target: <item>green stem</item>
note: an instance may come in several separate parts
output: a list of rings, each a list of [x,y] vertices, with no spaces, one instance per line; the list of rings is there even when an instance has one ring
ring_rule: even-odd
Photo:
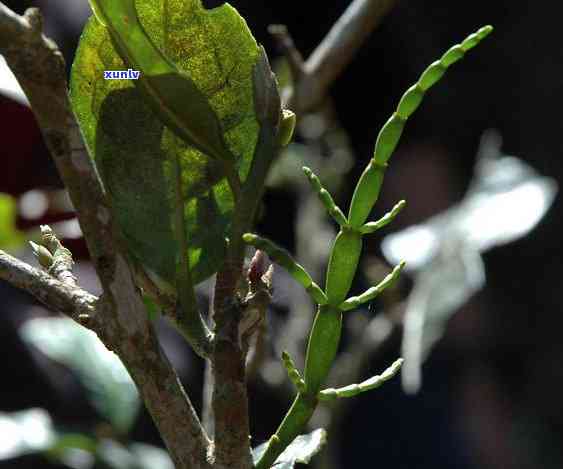
[[[339,305],[345,298],[352,284],[355,275],[362,249],[363,242],[361,233],[344,227],[337,235],[333,243],[326,276],[326,285],[325,290],[329,303],[335,306]]]
[[[276,432],[270,439],[267,447],[260,459],[256,464],[255,469],[269,469],[275,462],[277,458],[283,451],[299,434],[313,415],[317,405],[317,398],[314,396],[298,393],[288,412]]]
[[[427,91],[440,80],[448,68],[463,57],[470,49],[474,47],[492,31],[492,26],[485,26],[467,37],[463,42],[448,49],[439,60],[432,63],[421,75],[418,81],[405,92],[400,101],[396,110],[382,128],[379,133],[375,144],[374,155],[368,166],[362,175],[354,192],[348,218],[351,226],[355,228],[360,228],[367,218],[379,196],[384,172],[388,161],[396,147],[401,136],[406,122],[418,107]]]
[[[337,352],[340,341],[342,329],[342,312],[336,307],[328,305],[320,306],[314,320],[308,343],[305,364],[305,380],[307,392],[312,395],[316,395],[327,377]]]
[[[280,148],[277,132],[281,113],[279,95],[275,78],[269,66],[264,50],[253,71],[254,94],[255,110],[260,129],[249,172],[240,189],[240,194],[235,196],[235,207],[226,258],[223,266],[217,275],[213,305],[216,337],[212,358],[214,377],[214,385],[212,399],[215,433],[221,436],[215,440],[214,453],[215,465],[222,467],[233,467],[241,462],[246,467],[251,465],[249,433],[248,399],[246,391],[245,362],[246,355],[239,337],[240,316],[241,312],[237,299],[237,290],[241,281],[245,247],[242,235],[251,229],[257,208],[262,196],[267,173]]]
[[[298,436],[312,416],[317,406],[320,387],[326,378],[336,354],[341,334],[342,314],[338,309],[328,305],[320,306],[316,315],[310,335],[306,358],[305,373],[305,392],[299,392],[284,419],[274,434],[270,439],[267,448],[256,465],[256,469],[268,469],[274,464],[277,458],[290,443]]]
[[[460,44],[449,49],[438,62],[433,63],[421,76],[418,82],[405,93],[398,106],[396,111],[382,129],[377,139],[374,156],[361,176],[355,189],[348,216],[348,223],[343,224],[332,246],[327,272],[325,293],[328,303],[319,306],[309,338],[304,374],[305,388],[303,392],[299,392],[287,414],[274,435],[270,439],[266,449],[256,465],[256,469],[268,469],[274,464],[277,458],[303,429],[315,410],[319,399],[329,399],[354,395],[379,386],[397,372],[403,361],[398,360],[382,374],[360,383],[337,389],[328,389],[319,393],[320,387],[327,377],[337,352],[341,336],[343,308],[347,310],[375,297],[396,279],[404,265],[400,264],[378,285],[369,289],[361,295],[344,300],[350,289],[357,267],[362,248],[362,236],[382,227],[393,219],[405,203],[398,203],[393,210],[377,222],[364,224],[379,194],[388,160],[397,144],[407,119],[419,105],[426,90],[439,80],[449,66],[461,58],[470,49],[493,30],[488,26],[469,36]],[[276,247],[264,243],[260,248],[271,248],[273,260],[280,262],[304,285],[310,285],[312,281],[306,272],[288,254]],[[327,208],[337,221],[343,221],[344,216],[336,207],[332,198],[322,187],[319,180],[309,171],[304,170]],[[250,234],[245,241],[255,241],[259,238]],[[285,364],[291,369],[291,364]]]

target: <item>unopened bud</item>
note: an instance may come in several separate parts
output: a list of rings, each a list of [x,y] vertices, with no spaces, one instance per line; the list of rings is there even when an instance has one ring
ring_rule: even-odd
[[[260,280],[265,273],[266,267],[267,258],[265,253],[261,250],[256,250],[256,251],[250,263],[247,276],[249,281],[251,285],[257,285]]]
[[[278,140],[281,147],[285,147],[291,142],[296,124],[296,117],[295,113],[287,109],[283,109],[282,113],[282,117],[278,133]]]
[[[45,247],[41,245],[37,244],[30,240],[30,245],[34,255],[38,260],[41,266],[47,269],[50,268],[53,262],[53,257],[49,250]]]

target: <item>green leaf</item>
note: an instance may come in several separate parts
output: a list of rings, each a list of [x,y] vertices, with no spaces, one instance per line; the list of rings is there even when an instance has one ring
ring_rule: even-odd
[[[51,461],[76,469],[90,469],[94,464],[94,455],[97,449],[98,442],[93,436],[77,433],[64,433],[59,435],[52,445],[45,451],[44,456]]]
[[[116,50],[127,65],[141,72],[138,83],[140,89],[148,103],[164,123],[168,126],[181,138],[208,155],[220,158],[231,159],[231,155],[224,142],[219,122],[206,97],[187,74],[181,73],[178,69],[156,45],[140,22],[134,0],[91,0],[91,4],[95,5],[96,17],[107,27]]]
[[[24,235],[16,228],[15,223],[17,211],[16,203],[13,197],[7,194],[0,193],[0,249],[12,251],[22,246],[24,242]]]
[[[293,441],[280,455],[276,460],[272,467],[276,469],[293,469],[296,463],[308,464],[313,456],[319,452],[326,443],[326,430],[322,429],[317,429],[308,434],[297,436]],[[253,457],[255,465],[265,450],[268,444],[267,442],[253,449]]]
[[[27,454],[39,452],[46,450],[52,445],[56,438],[56,433],[49,415],[45,410],[37,408],[9,413],[0,413],[0,461],[15,458]]]
[[[26,322],[19,331],[23,339],[35,346],[50,358],[72,369],[77,375],[89,392],[89,396],[92,402],[98,410],[119,431],[126,434],[137,415],[140,403],[137,390],[127,371],[117,356],[108,350],[93,332],[65,318],[38,318]]]
[[[260,50],[243,20],[228,3],[207,11],[198,0],[139,0],[135,2],[140,24],[131,26],[136,32],[122,26],[122,10],[130,21],[132,0],[117,2],[104,0],[95,5],[108,28],[92,16],[83,32],[71,74],[71,98],[86,141],[111,199],[116,217],[132,254],[155,280],[174,285],[177,248],[173,227],[174,190],[172,163],[178,157],[181,165],[185,215],[188,234],[190,267],[194,282],[198,283],[213,274],[221,266],[233,208],[233,196],[225,176],[229,172],[245,180],[259,133],[254,111],[252,73]],[[211,129],[214,112],[219,124],[220,134],[230,158],[219,147],[211,149],[178,131],[163,114],[171,106],[182,113],[192,127],[203,122],[201,132]],[[140,66],[140,80],[104,80],[103,72],[109,70],[125,70]],[[147,88],[160,90],[160,99],[147,99]],[[217,157],[212,159],[196,148]]]

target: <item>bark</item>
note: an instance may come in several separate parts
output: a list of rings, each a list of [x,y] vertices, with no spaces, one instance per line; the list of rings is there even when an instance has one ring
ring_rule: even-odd
[[[42,19],[38,9],[29,9],[23,16],[19,16],[0,3],[0,50],[27,96],[40,127],[45,141],[73,203],[95,267],[103,288],[103,301],[98,301],[87,325],[95,331],[107,347],[119,355],[139,388],[142,397],[157,426],[178,469],[206,468],[210,466],[207,460],[210,444],[190,401],[181,386],[172,367],[160,349],[152,324],[148,320],[142,299],[133,280],[134,276],[125,251],[121,246],[118,231],[113,222],[110,205],[104,192],[94,165],[88,154],[69,101],[64,60],[55,43],[42,34]],[[18,284],[37,296],[52,309],[67,312],[74,309],[60,302],[60,285],[47,280],[44,276],[19,266],[19,270],[9,269],[10,273],[3,272],[2,277],[16,284],[18,277],[13,273],[26,271],[41,279],[42,289],[37,289],[37,281]],[[75,301],[75,309],[79,311],[79,301]]]

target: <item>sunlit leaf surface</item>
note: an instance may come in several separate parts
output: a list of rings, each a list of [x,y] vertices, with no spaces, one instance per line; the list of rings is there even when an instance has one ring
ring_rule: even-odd
[[[225,179],[221,161],[206,156],[179,139],[174,132],[168,129],[131,80],[103,80],[104,70],[128,70],[128,65],[116,51],[107,29],[93,17],[84,30],[72,69],[71,96],[83,132],[106,187],[111,196],[118,220],[134,256],[150,272],[174,285],[177,248],[172,226],[173,188],[170,164],[176,156],[180,156],[192,274],[196,283],[213,274],[221,264],[233,205],[232,194]],[[228,3],[207,11],[198,0],[137,0],[136,4],[141,23],[151,40],[167,58],[198,87],[219,119],[224,139],[235,160],[235,167],[242,179],[246,177],[256,141],[258,128],[254,113],[252,71],[258,56],[258,47],[244,21]],[[142,47],[144,43],[132,41],[131,48]],[[151,81],[165,79],[160,75],[151,75]]]
[[[421,380],[421,366],[435,342],[442,337],[448,318],[486,283],[481,253],[490,248],[508,243],[528,234],[542,219],[551,205],[558,190],[556,182],[550,178],[541,176],[523,161],[515,157],[503,155],[500,150],[501,140],[497,133],[487,132],[482,140],[474,178],[467,193],[461,202],[446,211],[431,218],[427,222],[388,236],[383,240],[382,249],[385,256],[392,264],[406,259],[407,265],[406,270],[414,274],[414,286],[407,303],[402,353],[405,360],[402,372],[404,389],[414,393],[419,389]]]

